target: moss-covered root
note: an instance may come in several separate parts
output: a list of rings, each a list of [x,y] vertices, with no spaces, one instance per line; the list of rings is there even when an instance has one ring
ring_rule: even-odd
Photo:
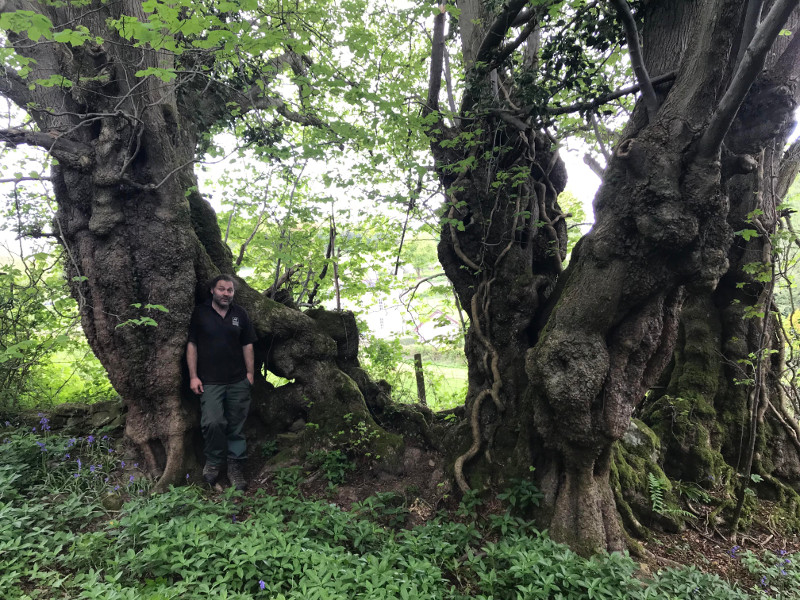
[[[649,527],[657,527],[663,530],[675,532],[680,531],[685,523],[670,482],[659,464],[660,453],[661,449],[658,437],[641,421],[634,419],[622,439],[614,445],[610,474],[610,482],[613,489],[617,508],[628,533],[639,538],[647,538]]]
[[[316,381],[325,381],[326,385],[322,389],[306,390],[310,397],[306,430],[303,435],[303,444],[309,449],[316,447],[331,447],[341,449],[354,457],[380,461],[388,470],[395,470],[402,462],[403,437],[387,432],[376,424],[371,415],[355,382],[342,372],[336,368],[328,370],[326,377],[317,377]]]

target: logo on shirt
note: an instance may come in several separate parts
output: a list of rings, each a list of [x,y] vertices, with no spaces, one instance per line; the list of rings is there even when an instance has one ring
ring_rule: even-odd
[[[233,318],[232,316],[232,325],[235,326],[239,327],[239,317],[234,316]]]

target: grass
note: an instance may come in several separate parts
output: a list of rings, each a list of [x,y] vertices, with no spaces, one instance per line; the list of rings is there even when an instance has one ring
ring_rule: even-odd
[[[445,364],[423,363],[423,370],[426,386],[426,395],[428,406],[434,410],[446,410],[462,404],[466,395],[467,381],[467,366],[457,366]],[[394,400],[404,402],[418,402],[416,378],[413,363],[399,362],[396,367],[394,374],[392,396]]]
[[[502,514],[482,512],[480,498],[468,494],[457,513],[441,513],[421,526],[403,528],[409,514],[406,497],[390,493],[376,494],[348,511],[327,502],[301,497],[295,477],[281,477],[280,495],[271,496],[260,490],[248,497],[231,490],[218,496],[191,484],[151,497],[146,481],[129,475],[108,439],[51,436],[44,417],[36,432],[0,425],[0,597],[6,599],[186,599],[203,598],[295,600],[468,599],[620,599],[633,600],[797,598],[800,580],[795,556],[749,557],[757,574],[763,570],[763,582],[748,592],[693,567],[663,570],[650,579],[637,579],[636,562],[621,554],[583,559],[515,515],[511,508],[538,501],[538,493],[528,485],[511,486],[501,497],[509,509]],[[108,498],[120,499],[114,510],[109,507]]]

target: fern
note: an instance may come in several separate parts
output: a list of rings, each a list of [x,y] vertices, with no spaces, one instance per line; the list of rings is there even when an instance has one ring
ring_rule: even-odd
[[[648,482],[650,493],[651,505],[654,512],[663,515],[676,515],[685,518],[695,518],[695,515],[685,510],[675,507],[667,507],[665,500],[665,493],[668,488],[668,482],[664,479],[655,476],[651,473],[648,473]]]
[[[664,514],[666,507],[664,500],[664,493],[666,489],[666,482],[660,478],[656,478],[651,471],[648,475],[648,482],[650,493],[651,504],[653,511],[659,514]]]

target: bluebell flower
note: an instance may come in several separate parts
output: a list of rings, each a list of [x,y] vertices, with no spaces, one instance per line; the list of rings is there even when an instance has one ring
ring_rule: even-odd
[[[134,482],[134,477],[132,474],[129,478],[129,482]]]
[[[736,558],[737,556],[737,552],[740,548],[740,546],[739,545],[735,545],[730,549],[728,553],[732,558]]]
[[[77,459],[78,471],[82,470],[81,469],[82,465],[81,459],[79,458]]]
[[[264,590],[266,586],[266,584],[263,580],[259,580],[259,588],[262,590]]]
[[[94,473],[95,471],[95,465],[90,465],[89,469],[90,471],[90,472]]]
[[[87,438],[87,442],[90,444],[94,442],[95,440],[94,436],[93,435],[89,435]]]

